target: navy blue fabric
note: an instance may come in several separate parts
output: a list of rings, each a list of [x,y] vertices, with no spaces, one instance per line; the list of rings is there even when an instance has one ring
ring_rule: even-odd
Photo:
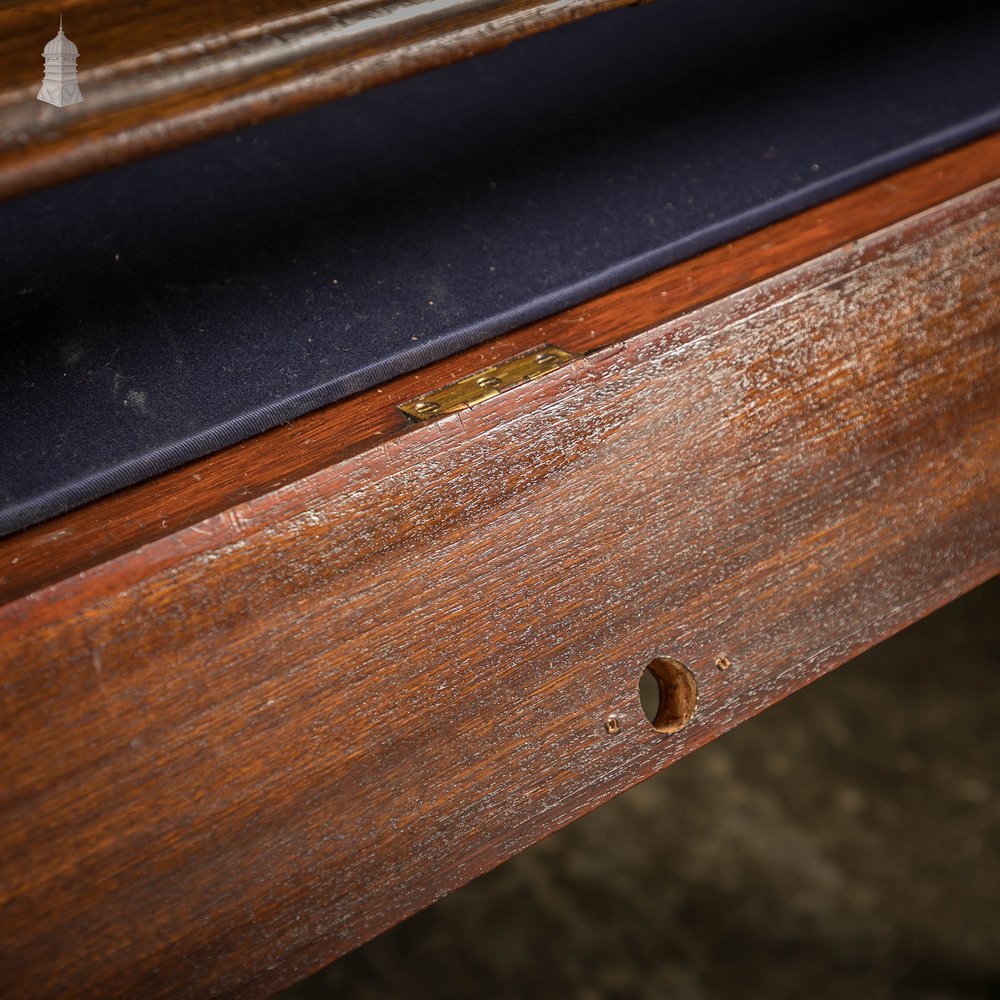
[[[623,283],[1000,126],[1000,5],[991,0],[923,4],[868,0],[664,0],[601,15],[452,67],[0,206],[0,428],[0,534],[13,531]]]

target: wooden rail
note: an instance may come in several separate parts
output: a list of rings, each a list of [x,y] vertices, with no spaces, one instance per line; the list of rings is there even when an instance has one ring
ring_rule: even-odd
[[[109,0],[74,0],[70,3],[38,2],[0,5],[0,199],[32,190],[333,99],[423,70],[498,48],[518,38],[600,11],[623,5],[629,0],[377,0],[272,0],[251,4],[228,0],[193,2],[150,0],[142,4],[124,4]],[[86,100],[70,107],[54,108],[35,100],[42,74],[42,47],[56,32],[63,13],[67,35],[80,47],[80,82]]]

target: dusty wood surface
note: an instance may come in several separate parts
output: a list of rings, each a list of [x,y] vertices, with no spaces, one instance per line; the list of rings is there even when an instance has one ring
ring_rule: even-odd
[[[155,0],[127,5],[108,0],[76,0],[71,4],[34,3],[0,4],[0,199],[9,197],[348,94],[426,69],[500,47],[518,38],[600,11],[623,5],[629,0],[342,0],[322,4],[312,0],[268,0],[250,5],[232,0]],[[57,33],[60,12],[66,16],[66,33],[80,48],[80,80],[84,103],[56,109],[36,100],[42,73],[42,46]]]
[[[411,425],[392,405],[439,387],[549,340],[581,354],[599,348],[801,263],[1000,176],[1000,134],[975,143],[900,173],[564,312],[299,419],[294,422],[0,541],[0,604],[184,528],[214,514],[409,431]]]
[[[424,426],[0,608],[0,721],[5,759],[0,822],[0,992],[5,996],[261,996],[317,967],[712,738],[1000,568],[1000,181],[901,224],[609,347],[519,390]],[[685,729],[665,737],[647,725],[635,694],[639,671],[657,655],[682,660],[698,679],[698,710]]]

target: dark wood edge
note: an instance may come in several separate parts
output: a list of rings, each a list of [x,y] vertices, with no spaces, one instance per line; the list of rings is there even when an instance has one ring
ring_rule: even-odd
[[[431,68],[497,49],[517,39],[602,11],[626,5],[630,0],[483,0],[473,3],[349,0],[327,5],[308,0],[250,5],[224,0],[193,4],[155,0],[132,12],[103,0],[79,0],[67,13],[67,33],[81,49],[81,80],[85,102],[57,110],[35,101],[41,73],[41,47],[56,32],[59,8],[29,3],[0,13],[0,63],[5,70],[0,89],[0,200],[18,195],[345,96]]]
[[[0,541],[0,605],[155,540],[375,446],[390,442],[414,426],[394,405],[549,341],[577,354],[602,348],[862,237],[1000,177],[1000,135],[994,135],[904,171],[541,321],[319,410],[235,446],[112,495]]]

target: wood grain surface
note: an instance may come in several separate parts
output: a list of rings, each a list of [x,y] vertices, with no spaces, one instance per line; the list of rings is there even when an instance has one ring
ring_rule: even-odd
[[[906,221],[690,312],[646,330],[474,409],[427,423],[0,608],[0,713],[5,777],[0,808],[0,994],[4,996],[263,996],[326,962],[728,729],[1000,568],[1000,181]],[[646,723],[635,690],[640,671],[656,656],[681,660],[698,679],[697,712],[681,732],[663,736]]]
[[[168,535],[219,512],[410,431],[413,426],[393,406],[550,340],[579,354],[603,347],[855,240],[994,179],[1000,176],[1000,135],[995,135],[901,172],[578,306],[308,415],[252,439],[0,541],[0,604]]]
[[[346,95],[423,70],[498,48],[516,39],[603,10],[625,5],[629,0],[399,0],[266,0],[249,5],[232,0],[148,0],[138,5],[105,0],[74,0],[65,3],[35,2],[0,5],[0,199],[25,192]],[[43,45],[56,34],[63,13],[67,35],[80,47],[80,79],[84,103],[55,109],[35,99],[41,81]]]

